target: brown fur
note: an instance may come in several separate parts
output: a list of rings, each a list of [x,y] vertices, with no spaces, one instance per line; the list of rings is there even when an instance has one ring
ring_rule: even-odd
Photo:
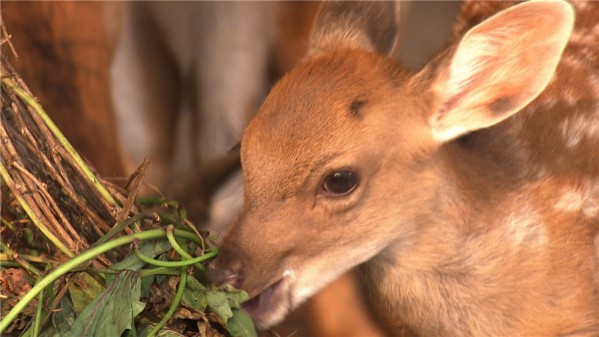
[[[215,282],[227,281],[248,291],[255,299],[254,317],[261,328],[271,325],[311,294],[351,267],[362,264],[363,278],[373,312],[390,335],[413,334],[424,336],[595,336],[599,334],[599,171],[599,133],[594,129],[599,119],[599,104],[596,89],[597,47],[580,32],[594,33],[599,24],[587,18],[599,16],[596,5],[575,4],[577,24],[555,77],[551,78],[571,30],[571,9],[563,3],[534,2],[506,10],[473,28],[457,27],[461,37],[424,70],[416,74],[405,73],[394,59],[379,54],[390,49],[379,44],[389,39],[375,30],[347,28],[348,34],[340,34],[352,13],[334,5],[323,7],[318,24],[334,26],[318,28],[312,56],[277,84],[244,134],[241,152],[246,187],[243,211],[223,241],[221,254],[209,271]],[[322,192],[322,182],[329,174],[341,170],[355,171],[359,177],[356,189],[342,197],[331,197]],[[477,23],[494,14],[488,5],[467,4],[462,15],[478,15]],[[469,44],[484,46],[490,36],[500,52],[487,54]],[[351,102],[364,100],[359,119],[350,115]],[[561,74],[570,64],[581,71],[574,77]],[[577,62],[572,56],[582,53],[591,57]],[[341,27],[335,26],[336,11],[340,11]],[[468,68],[460,63],[466,59],[474,61]],[[326,45],[338,38],[339,45]]]

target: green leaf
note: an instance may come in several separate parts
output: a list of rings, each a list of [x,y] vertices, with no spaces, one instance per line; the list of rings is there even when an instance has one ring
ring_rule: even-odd
[[[217,290],[211,289],[207,292],[207,296],[208,309],[212,312],[216,314],[221,318],[223,323],[227,322],[229,318],[233,317],[233,314],[227,298],[226,294]]]
[[[79,273],[77,276],[77,280],[74,284],[69,287],[69,292],[71,296],[74,309],[76,313],[79,313],[96,298],[97,298],[100,293],[106,289],[92,277],[86,273]]]
[[[125,330],[121,335],[121,337],[138,337],[137,332],[135,329],[128,329],[130,330]]]
[[[61,336],[54,328],[50,328],[44,331],[39,334],[39,337],[61,337]],[[29,336],[27,333],[25,334],[21,336]]]
[[[84,309],[75,321],[68,332],[63,336],[68,337],[95,336],[120,336],[125,330],[134,328],[133,323],[134,318],[144,309],[145,304],[139,301],[141,294],[141,286],[140,277],[138,273],[131,271],[124,271],[116,275],[116,278],[104,292]]]
[[[205,285],[198,281],[195,277],[191,276],[188,276],[187,279],[186,288],[188,288],[193,291],[201,291],[206,292],[207,289]]]
[[[142,242],[138,250],[143,254],[152,258],[165,253],[171,249],[171,245],[167,239],[162,239],[158,240],[150,240]],[[136,254],[131,254],[118,263],[112,265],[111,269],[120,270],[130,270],[139,271],[147,264],[134,255]],[[142,291],[143,297],[147,297],[152,283],[155,277],[149,276],[142,279]],[[106,274],[106,283],[112,283],[114,280],[114,274]]]
[[[208,304],[207,300],[206,287],[198,281],[192,276],[188,276],[187,279],[186,287],[182,296],[181,302],[183,306],[199,311],[204,312]]]
[[[240,308],[241,304],[249,299],[249,296],[245,291],[236,289],[227,283],[224,287],[224,290],[231,308]]]
[[[170,244],[167,239],[160,239],[156,240],[148,240],[141,243],[138,249],[142,254],[153,258],[170,250],[171,248]],[[133,270],[138,271],[142,269],[146,262],[141,261],[135,254],[131,254],[124,259],[120,262],[113,265],[110,269],[123,270]]]
[[[151,290],[151,286],[156,278],[156,275],[152,275],[150,276],[142,277],[141,282],[142,282],[141,287],[141,298],[146,298],[148,297]]]
[[[52,316],[52,324],[56,329],[59,335],[61,335],[68,331],[76,319],[76,314],[74,306],[71,300],[68,296],[64,296],[61,300],[59,304],[58,309]]]
[[[227,322],[226,325],[229,332],[232,336],[237,337],[257,337],[257,333],[253,322],[250,316],[245,312],[239,309],[232,309],[233,315]]]
[[[72,303],[68,295],[65,295],[61,300],[57,308],[54,312],[51,317],[51,321],[52,323],[51,327],[40,333],[39,337],[59,337],[63,336],[65,332],[69,330],[76,318],[76,314]]]
[[[236,337],[256,337],[256,331],[252,320],[247,313],[239,309],[241,304],[249,299],[248,294],[244,291],[233,288],[232,286],[227,285],[221,290],[213,287],[208,290],[206,294],[206,298],[208,303],[208,309],[219,316],[231,334]]]

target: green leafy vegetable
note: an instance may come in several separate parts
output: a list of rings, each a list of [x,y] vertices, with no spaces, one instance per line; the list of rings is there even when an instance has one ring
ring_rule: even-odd
[[[144,309],[145,304],[139,301],[141,294],[141,284],[139,274],[132,271],[124,271],[116,275],[115,279],[103,293],[85,308],[73,324],[71,328],[64,336],[69,337],[94,336],[119,336],[126,330],[133,329],[133,319]]]

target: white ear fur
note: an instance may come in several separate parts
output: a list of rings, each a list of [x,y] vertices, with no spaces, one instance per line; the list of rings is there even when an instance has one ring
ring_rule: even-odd
[[[365,50],[387,54],[395,47],[397,34],[397,20],[399,16],[399,4],[391,1],[324,1],[319,9],[311,35],[310,44],[308,55],[312,56],[338,48],[345,48]]]
[[[571,6],[564,1],[530,1],[512,7],[492,17],[473,28],[463,36],[447,68],[442,68],[432,88],[438,99],[438,107],[429,120],[435,138],[440,141],[447,141],[474,130],[491,126],[513,115],[538,96],[546,87],[554,73],[573,28],[574,20],[574,12]]]

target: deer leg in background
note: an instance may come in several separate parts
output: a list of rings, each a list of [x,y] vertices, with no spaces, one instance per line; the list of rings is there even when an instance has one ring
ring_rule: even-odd
[[[53,120],[78,151],[104,176],[121,176],[125,174],[124,162],[117,134],[109,87],[109,76],[110,62],[114,45],[114,37],[111,33],[115,28],[109,18],[118,14],[118,5],[104,2],[2,1],[2,15],[6,26],[19,57],[12,64],[29,86]]]

